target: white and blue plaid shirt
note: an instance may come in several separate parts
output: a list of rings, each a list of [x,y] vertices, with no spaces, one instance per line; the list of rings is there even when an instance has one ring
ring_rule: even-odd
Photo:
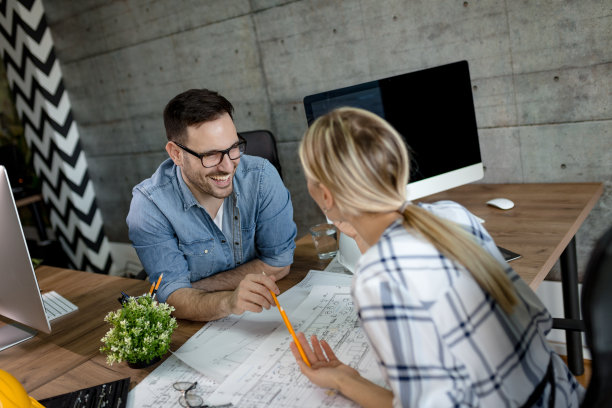
[[[584,391],[576,381],[560,358],[548,346],[545,337],[552,325],[551,316],[534,293],[506,263],[490,236],[473,215],[457,203],[445,201],[420,206],[438,216],[459,223],[489,252],[507,267],[506,272],[516,288],[519,300],[510,316],[506,315],[496,302],[481,289],[465,268],[445,257],[427,241],[413,233],[407,231],[399,220],[389,226],[378,242],[363,255],[358,263],[352,290],[362,324],[394,395],[394,406],[413,407],[517,407],[523,405],[545,374],[552,355],[556,386],[555,407],[578,407]],[[550,388],[548,384],[536,406],[547,407]]]

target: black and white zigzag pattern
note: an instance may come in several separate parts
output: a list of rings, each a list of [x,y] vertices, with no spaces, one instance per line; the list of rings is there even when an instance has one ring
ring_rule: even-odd
[[[18,114],[23,123],[26,140],[33,154],[33,162],[35,171],[42,181],[42,193],[49,210],[52,227],[74,268],[106,273],[111,269],[112,261],[109,244],[104,232],[101,214],[96,203],[93,185],[89,177],[86,159],[80,144],[78,130],[72,114],[70,102],[63,83],[59,62],[55,55],[52,37],[47,25],[41,0],[0,0],[0,49]]]

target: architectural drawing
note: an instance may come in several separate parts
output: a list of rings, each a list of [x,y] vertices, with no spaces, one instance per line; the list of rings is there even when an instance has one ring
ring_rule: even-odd
[[[202,397],[205,402],[218,386],[219,384],[203,375],[190,367],[174,356],[170,356],[158,367],[135,387],[128,393],[127,408],[181,407],[178,400],[182,393],[174,389],[173,384],[180,381],[189,382],[197,382],[197,387],[193,392]]]
[[[127,408],[178,407],[179,392],[171,386],[178,381],[198,381],[196,392],[209,404],[208,398],[231,373],[239,368],[259,347],[268,335],[280,326],[286,331],[278,310],[274,308],[264,313],[246,313],[240,316],[234,316],[208,323],[194,335],[176,352],[165,361],[128,393]],[[336,273],[319,271],[311,271],[300,283],[281,295],[279,300],[289,315],[293,315],[298,305],[305,299],[315,285],[331,285],[350,286],[351,276]],[[267,328],[268,323],[274,327]]]
[[[192,367],[218,382],[221,383],[245,361],[276,328],[285,326],[277,309],[274,307],[261,313],[247,312],[239,316],[233,315],[220,320],[208,323],[186,342],[174,355]],[[330,272],[316,271],[310,271],[300,283],[282,294],[277,298],[289,316],[293,315],[299,304],[306,299],[314,285],[336,285],[349,287],[353,276]]]
[[[292,339],[286,328],[280,327],[269,335],[254,353],[217,388],[207,401],[214,404],[230,401],[237,407],[310,407],[315,406],[334,407],[348,407],[356,405],[334,391],[323,389],[310,383],[308,379],[302,375],[289,348]],[[308,338],[312,333],[328,341],[340,360],[354,367],[365,377],[380,385],[385,383],[364,333],[360,328],[348,287],[317,286],[313,288],[307,299],[298,307],[290,318],[297,330],[305,332]]]

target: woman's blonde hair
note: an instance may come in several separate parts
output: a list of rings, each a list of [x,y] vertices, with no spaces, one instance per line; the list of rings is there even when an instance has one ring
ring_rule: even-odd
[[[319,118],[308,129],[299,147],[299,156],[306,176],[311,180],[325,185],[333,195],[335,204],[341,213],[354,216],[366,213],[381,213],[397,211],[405,202],[409,171],[409,154],[403,139],[391,125],[373,113],[358,108],[338,108]],[[515,291],[501,264],[475,242],[472,236],[457,224],[442,219],[415,205],[408,205],[403,212],[403,224],[407,229],[417,232],[434,245],[441,253],[465,267],[484,291],[491,295],[506,313],[510,313],[517,300]]]

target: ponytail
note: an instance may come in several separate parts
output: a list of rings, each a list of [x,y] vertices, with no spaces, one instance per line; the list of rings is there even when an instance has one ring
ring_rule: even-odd
[[[394,128],[383,119],[372,113],[361,109],[347,107],[336,109],[316,119],[306,132],[300,145],[298,153],[307,179],[324,184],[334,197],[334,203],[340,214],[356,216],[369,213],[386,213],[398,211],[404,215],[404,226],[426,238],[444,255],[464,266],[472,275],[481,288],[495,299],[506,313],[510,313],[517,300],[514,289],[501,264],[474,241],[473,237],[456,224],[439,218],[420,208],[405,201],[409,172],[409,154],[404,140]]]
[[[513,307],[517,302],[517,297],[514,288],[503,267],[495,258],[478,245],[468,233],[458,225],[435,216],[415,205],[407,205],[402,213],[403,217],[403,224],[407,229],[415,231],[435,246],[442,254],[464,266],[470,273],[479,286],[494,299],[507,314],[511,314]]]

